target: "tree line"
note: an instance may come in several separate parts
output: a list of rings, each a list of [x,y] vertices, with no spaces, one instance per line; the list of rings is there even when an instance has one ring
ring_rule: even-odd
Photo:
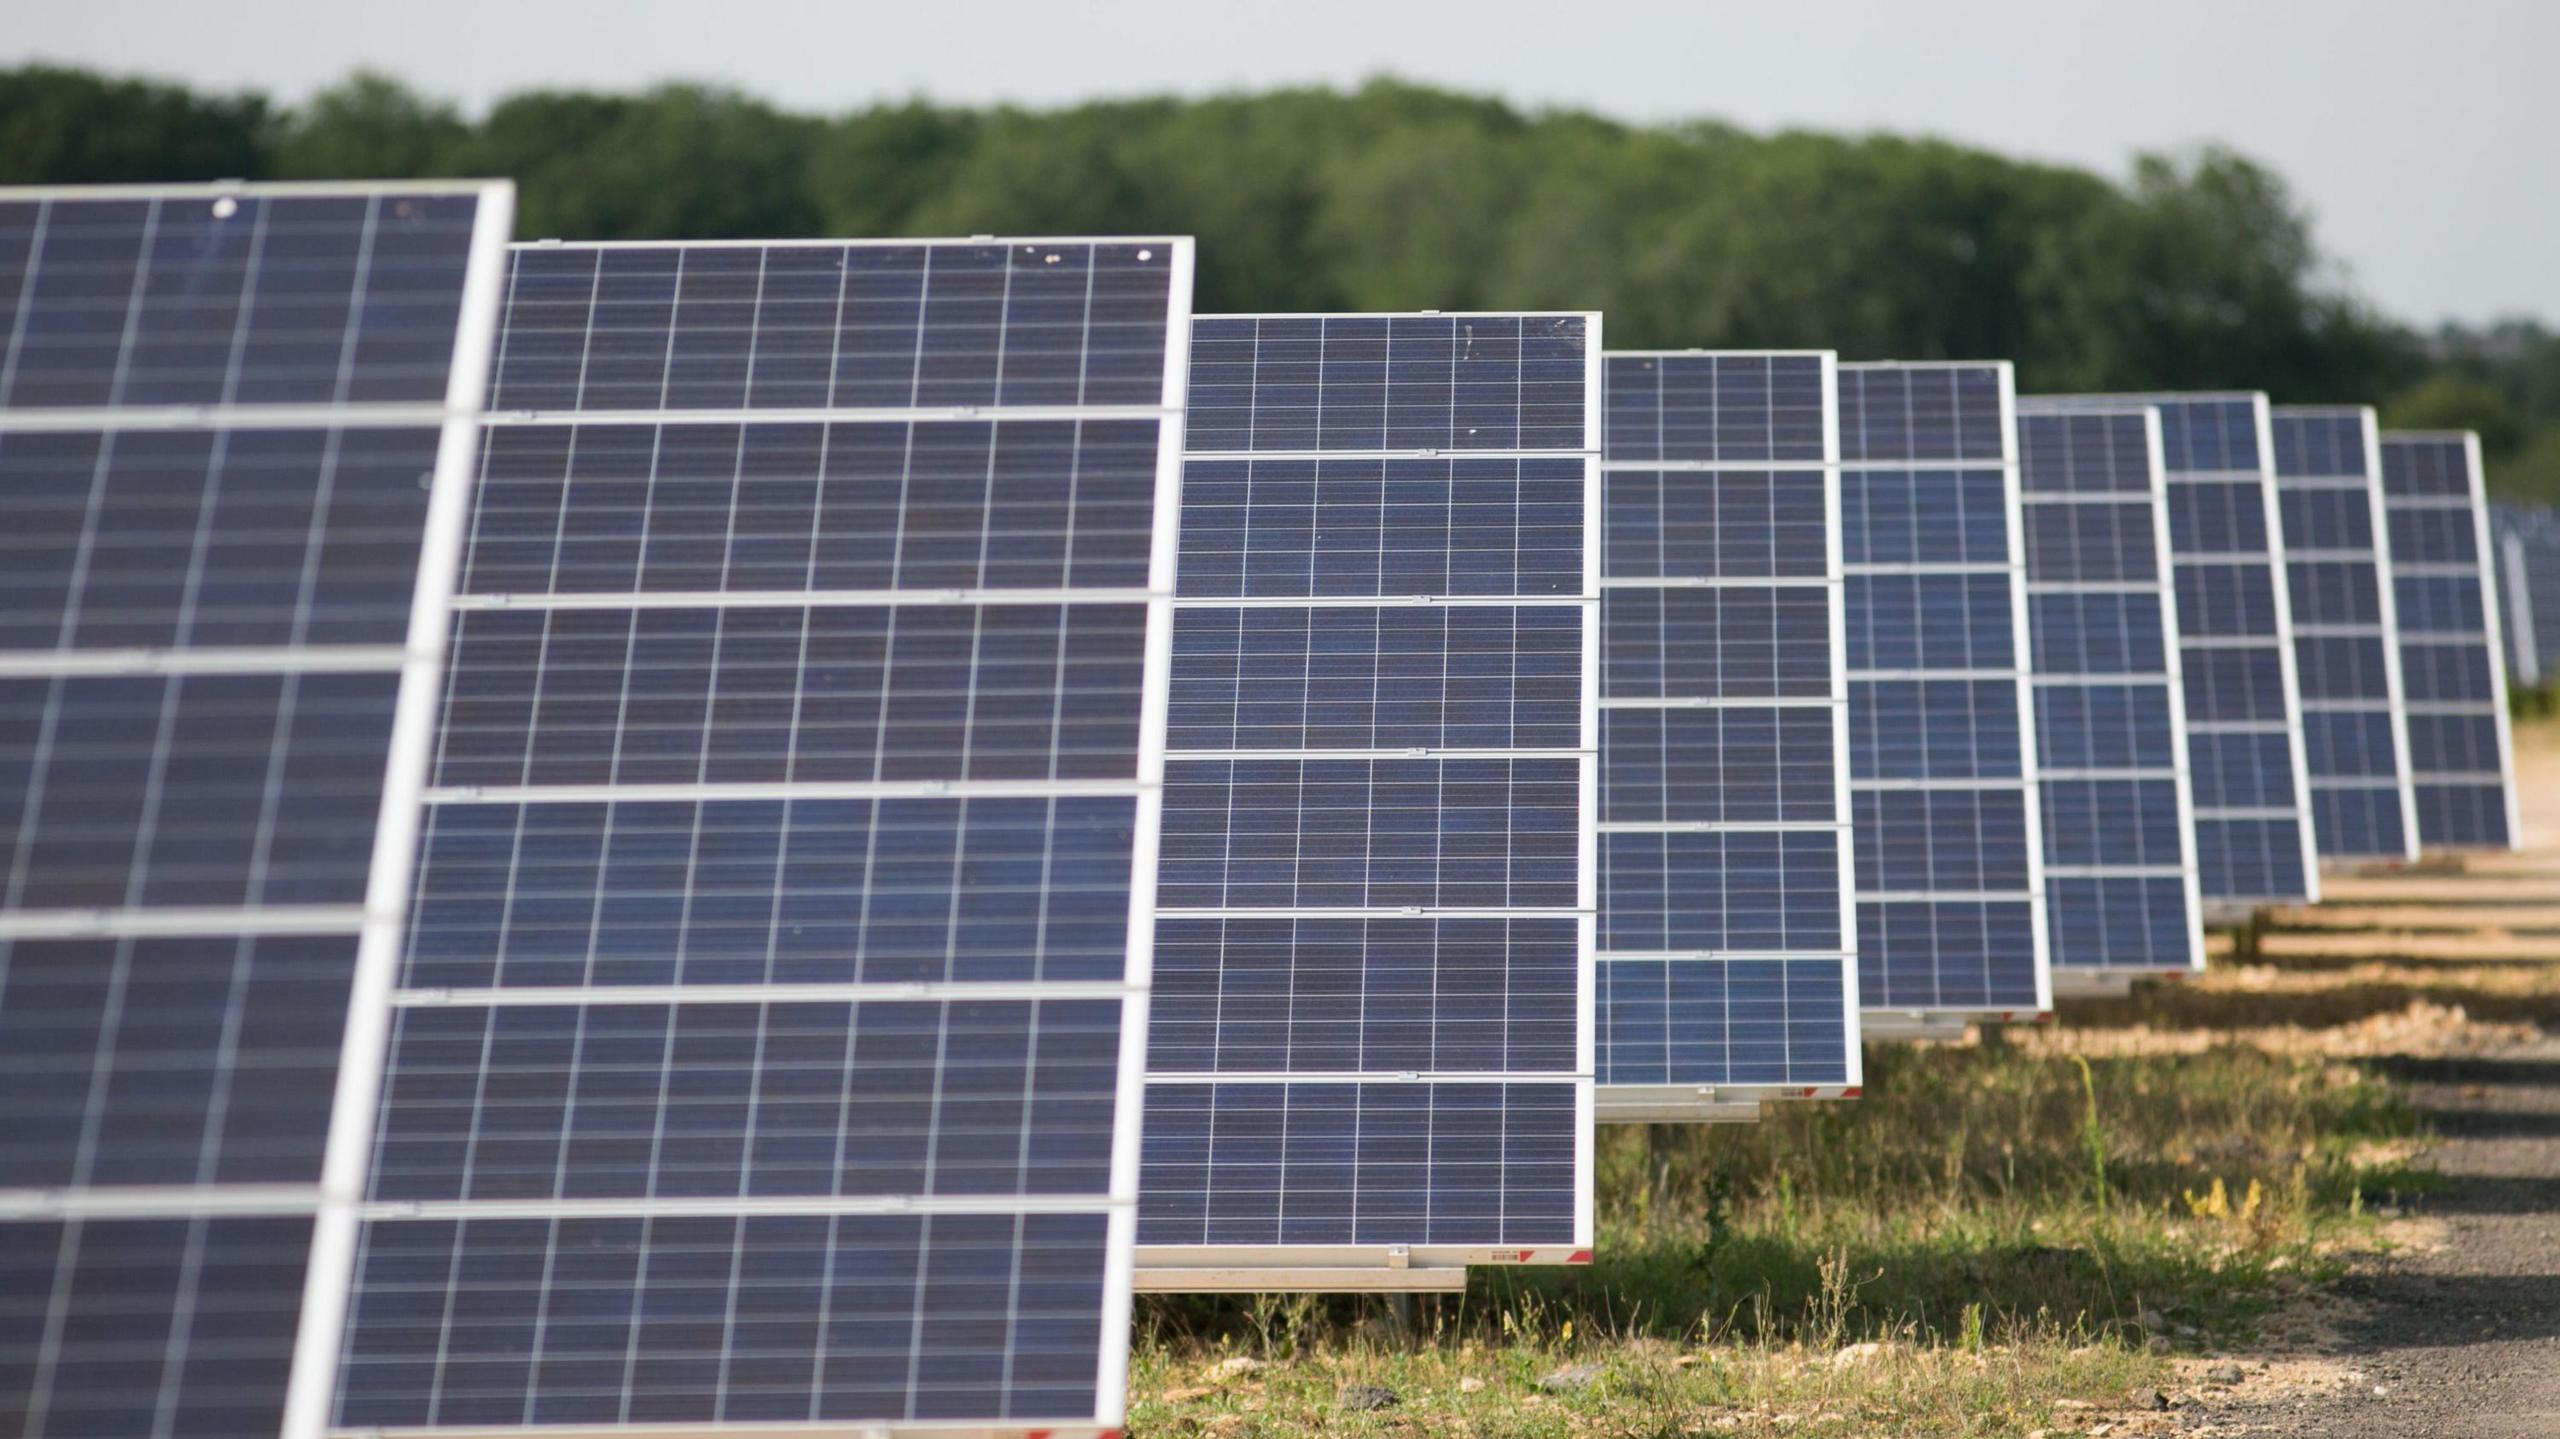
[[[519,181],[519,235],[579,239],[1172,232],[1198,235],[1200,310],[1603,308],[1617,346],[1832,347],[1851,357],[2015,359],[2023,392],[2248,386],[2287,402],[2378,402],[2390,424],[2480,428],[2499,490],[2560,501],[2560,337],[2534,319],[2423,332],[2383,315],[2346,285],[2281,177],[2229,149],[2137,158],[2123,180],[1929,139],[1791,131],[1760,135],[1710,121],[1648,127],[1403,84],[1099,102],[1048,111],[897,103],[828,117],[790,113],[728,90],[673,84],[633,95],[544,90],[509,95],[477,119],[380,75],[361,74],[296,106],[49,66],[0,71],[0,183],[494,175]]]

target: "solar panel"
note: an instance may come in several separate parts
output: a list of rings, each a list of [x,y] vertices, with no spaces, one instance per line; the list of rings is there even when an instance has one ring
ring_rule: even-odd
[[[372,1080],[376,985],[397,957],[455,538],[463,521],[512,196],[508,184],[218,185],[0,190],[0,833],[0,1409],[21,1436],[317,1434],[304,1391],[325,1392],[335,1340],[334,1279],[352,1214],[335,1196],[361,1151],[350,1125]]]
[[[2317,901],[2318,883],[2288,586],[2280,582],[2286,553],[2274,477],[2274,444],[2268,404],[2263,393],[2221,393],[2048,397],[2039,403],[2078,408],[2151,405],[2161,416],[2187,725],[2200,891],[2209,918],[2241,915],[2261,904]]]
[[[2369,407],[2274,406],[2271,425],[2316,848],[2323,863],[2414,860],[2417,850],[2393,600],[2384,576],[2388,565],[2375,412]]]
[[[1860,1083],[1839,548],[1835,359],[1830,353],[1617,352],[1607,356],[1597,1110],[1601,1120],[1748,1117],[1762,1099],[1845,1095]]]
[[[1141,1288],[1447,1288],[1473,1263],[1587,1263],[1591,1239],[1591,975],[1597,723],[1599,316],[1518,314],[1206,316],[1194,322],[1176,609],[1138,1252]]]
[[[1160,756],[1192,243],[1139,239],[518,246],[513,252],[487,445],[453,614],[451,674],[432,760],[410,935],[396,986],[333,1424],[356,1431],[679,1426],[686,1434],[833,1427],[1095,1434],[1122,1422]]]
[[[2006,363],[1886,363],[1839,366],[1848,711],[1858,914],[1859,994],[1869,1034],[1965,1016],[2010,1018],[2051,1008],[2034,748],[2029,740],[2028,642],[2010,368]]]
[[[2489,505],[2491,530],[2495,546],[2493,566],[2502,607],[2502,627],[2507,644],[2508,673],[2515,683],[2528,687],[2538,686],[2560,669],[2560,513],[2547,505],[2496,503]]]
[[[2185,719],[2158,414],[2148,407],[2077,411],[2050,409],[2031,399],[2019,402],[2017,423],[2045,868],[2045,908],[2056,992],[2106,992],[2130,977],[2201,969],[2203,961],[2190,787],[2185,767]]]
[[[2478,437],[2467,432],[2387,432],[2381,436],[2381,477],[2389,530],[2389,567],[2397,618],[2418,841],[2426,849],[2513,849],[2520,835],[2499,609],[2491,592],[2486,508]]]

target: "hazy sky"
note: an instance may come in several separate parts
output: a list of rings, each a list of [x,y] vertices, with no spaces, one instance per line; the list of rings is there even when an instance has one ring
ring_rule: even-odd
[[[631,87],[670,77],[724,82],[796,109],[833,111],[906,96],[1048,105],[1096,97],[1354,82],[1380,73],[1643,121],[1712,116],[1748,126],[1925,132],[2122,175],[2131,153],[2220,139],[2278,168],[2315,212],[2321,237],[2364,293],[2409,320],[2529,313],[2560,320],[2560,125],[2549,90],[2560,71],[2560,4],[2549,0],[2327,0],[2323,3],[2181,0],[2091,4],[2060,0],[1558,0],[1407,4],[1389,0],[1075,2],[1071,0],[747,0],[562,3],[558,0],[229,0],[0,0],[0,60],[48,59],[296,98],[366,65],[472,107],[527,86]]]

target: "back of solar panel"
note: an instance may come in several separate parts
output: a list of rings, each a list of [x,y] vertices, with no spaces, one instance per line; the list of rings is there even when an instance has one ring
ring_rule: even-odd
[[[1188,239],[521,246],[514,250],[484,463],[452,622],[453,653],[354,1274],[335,1427],[347,1431],[1103,1433],[1122,1420],[1170,588],[1192,250]]]
[[[2020,400],[2017,424],[2024,508],[2032,672],[2046,864],[2044,892],[2057,994],[2108,994],[2145,975],[2190,973],[2204,965],[2160,420],[2152,407],[2076,410]]]
[[[2493,596],[2484,482],[2478,436],[2467,432],[2385,432],[2381,437],[2382,479],[2389,529],[2391,574],[2407,697],[2408,733],[2419,842],[2426,850],[2513,850],[2521,841],[2499,605]]]
[[[2027,1018],[2051,1008],[2051,977],[2043,891],[2043,851],[2027,669],[2029,651],[2011,371],[2008,363],[1847,363],[1839,367],[1841,478],[1851,769],[1863,1030],[1871,1035],[1952,1033],[1968,1020]]]
[[[444,613],[468,492],[513,190],[470,184],[232,185],[0,191],[0,805],[0,873],[0,1410],[16,1435],[318,1435],[335,1358],[336,1312],[380,1053],[381,993],[396,963],[443,650]]]
[[[2319,893],[2289,591],[2283,580],[2285,551],[2274,477],[2274,449],[2268,399],[2259,392],[2038,397],[2040,404],[2061,408],[2120,408],[2128,403],[2156,408],[2161,416],[2186,713],[2200,893],[2209,919],[2236,920],[2262,904],[2313,902]]]
[[[1598,1116],[1604,1121],[1690,1121],[1756,1117],[1762,1100],[1850,1095],[1860,1083],[1840,550],[1836,359],[1831,353],[1614,352],[1607,357]]]
[[[2317,852],[2324,864],[2395,863],[2417,858],[2418,842],[2409,772],[2405,706],[2383,499],[2376,413],[2368,406],[2284,406],[2271,408],[2274,462],[2303,721],[2305,757]]]
[[[1467,1263],[1587,1263],[1591,1231],[1591,1020],[1598,664],[1599,316],[1518,314],[1204,317],[1195,322],[1182,517],[1139,1253],[1141,1287],[1164,1289],[1445,1289],[1461,1285]]]

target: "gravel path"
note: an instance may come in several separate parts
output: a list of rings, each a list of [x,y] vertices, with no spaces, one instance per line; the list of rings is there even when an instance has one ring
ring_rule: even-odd
[[[2492,1057],[2402,1061],[2393,1066],[2444,1141],[2430,1157],[2453,1184],[2413,1208],[2444,1225],[2442,1247],[2369,1261],[2339,1286],[2357,1312],[2343,1327],[2335,1356],[2363,1374],[2365,1385],[2353,1390],[2264,1406],[2208,1407],[2199,1420],[2249,1433],[2318,1436],[2327,1439],[2560,1436],[2560,1038]]]
[[[2364,1261],[2338,1287],[2353,1306],[2327,1355],[2359,1377],[2300,1398],[2253,1404],[2208,1401],[2186,1415],[2192,1433],[2395,1439],[2560,1437],[2560,1033],[2486,1057],[2381,1061],[2403,1083],[2441,1140],[2428,1159],[2450,1182],[2445,1191],[2412,1204],[2411,1212],[2441,1224],[2441,1245]],[[2517,731],[2524,852],[2475,863],[2439,895],[2417,874],[2363,883],[2377,895],[2405,896],[2440,916],[2488,919],[2475,936],[2520,961],[2519,935],[2551,932],[2554,918],[2520,903],[2560,881],[2560,727],[2544,723]],[[2465,900],[2489,904],[2467,915]]]

